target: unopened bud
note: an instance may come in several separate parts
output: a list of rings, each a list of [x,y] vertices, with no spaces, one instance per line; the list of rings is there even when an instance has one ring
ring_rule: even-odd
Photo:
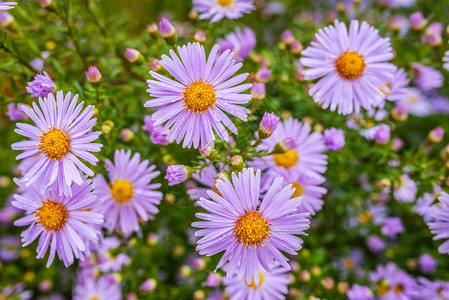
[[[231,165],[232,169],[238,172],[242,171],[245,165],[244,161],[242,157],[243,156],[237,155],[233,155],[231,158]]]
[[[194,40],[197,42],[202,43],[206,42],[207,37],[205,33],[203,31],[199,30],[197,30],[194,35]]]
[[[429,140],[433,143],[437,143],[441,142],[444,136],[445,131],[444,130],[442,127],[438,127],[429,132],[428,137]]]

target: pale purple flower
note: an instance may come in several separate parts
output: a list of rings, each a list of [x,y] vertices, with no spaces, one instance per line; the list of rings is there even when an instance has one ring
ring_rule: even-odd
[[[118,253],[117,255],[113,255],[109,252],[105,252],[103,253],[98,255],[98,266],[101,271],[106,273],[109,272],[117,272],[121,271],[124,266],[128,266],[131,262],[131,260],[129,256],[124,253]]]
[[[438,248],[438,252],[445,254],[449,254],[449,239],[448,241],[449,233],[449,194],[442,192],[440,197],[438,198],[439,202],[435,207],[435,208],[432,212],[431,216],[433,219],[433,221],[427,223],[431,231],[431,233],[435,235],[433,240],[440,240],[442,239],[446,241]]]
[[[44,63],[43,59],[39,58],[34,58],[34,59],[30,61],[30,66],[31,64],[32,68],[39,72],[43,70],[44,66],[45,63]]]
[[[401,219],[396,217],[389,217],[391,218],[387,218],[382,226],[381,231],[383,235],[387,236],[391,239],[395,239],[397,235],[398,234],[404,231],[404,228]]]
[[[441,188],[439,185],[435,185],[434,188],[434,192],[432,193],[424,193],[424,195],[423,196],[418,198],[416,203],[413,208],[413,211],[422,216],[425,222],[433,221],[432,220],[432,213],[435,208],[436,210],[435,202],[441,192]]]
[[[189,170],[186,166],[182,165],[171,165],[167,167],[165,179],[169,181],[168,185],[171,186],[179,184],[183,182],[189,178],[190,177]]]
[[[446,51],[442,60],[443,60],[444,64],[443,63],[443,68],[449,71],[449,50],[447,51]]]
[[[265,66],[262,66],[257,72],[255,76],[256,80],[259,82],[263,83],[267,83],[268,82],[271,75],[271,70]]]
[[[279,250],[280,249],[292,255],[296,255],[303,242],[297,235],[305,235],[304,230],[309,229],[308,213],[298,213],[298,209],[301,203],[301,198],[292,198],[294,191],[290,185],[285,186],[281,177],[277,177],[260,202],[260,169],[256,172],[252,169],[244,169],[240,174],[232,173],[232,183],[226,178],[218,180],[215,186],[219,193],[207,191],[212,200],[200,199],[197,204],[207,210],[209,213],[197,213],[197,217],[205,221],[191,223],[193,227],[202,228],[196,232],[196,236],[202,237],[198,242],[197,250],[202,255],[210,256],[225,251],[216,268],[221,268],[228,262],[226,270],[228,278],[235,275],[237,279],[252,282],[257,286],[263,283],[259,272],[264,270],[272,273],[271,264],[275,261],[287,270],[291,270],[288,260]]]
[[[306,123],[302,123],[292,117],[279,123],[277,128],[270,137],[264,139],[261,145],[256,148],[259,150],[266,150],[269,152],[273,151],[278,143],[283,142],[287,139],[294,141],[294,147],[283,153],[266,156],[260,158],[256,158],[250,165],[263,171],[267,169],[271,169],[275,172],[282,170],[287,170],[299,173],[305,172],[308,176],[323,180],[324,176],[320,175],[326,171],[327,160],[327,156],[324,152],[326,148],[324,144],[322,134],[318,132],[311,132],[311,126]]]
[[[169,141],[167,139],[168,132],[164,129],[164,127],[159,125],[154,127],[152,132],[150,135],[150,139],[153,144],[165,145],[169,144]]]
[[[73,300],[90,300],[94,299],[107,300],[121,300],[122,296],[119,285],[111,280],[108,276],[103,276],[97,279],[93,278],[88,278],[82,282],[78,282],[74,290]]]
[[[8,106],[8,110],[6,114],[10,119],[12,121],[22,120],[26,120],[28,118],[27,116],[20,107],[24,104],[20,104],[16,105],[18,106],[17,110],[16,107],[14,103],[9,103]]]
[[[12,149],[24,151],[15,159],[24,159],[20,166],[23,177],[19,180],[28,186],[40,178],[46,184],[42,186],[42,193],[51,186],[61,194],[69,195],[71,191],[72,181],[78,185],[83,184],[82,173],[92,177],[95,173],[86,166],[85,162],[95,165],[98,160],[91,152],[99,152],[103,145],[91,142],[97,139],[101,132],[91,132],[97,118],[92,118],[95,107],[91,105],[82,110],[84,102],[78,103],[78,94],[72,98],[69,91],[64,98],[63,92],[58,91],[55,98],[53,94],[49,94],[47,98],[39,98],[40,109],[35,101],[30,109],[22,104],[22,109],[35,124],[34,126],[17,122],[15,132],[31,139],[12,144]]]
[[[346,292],[346,296],[347,296],[349,300],[374,300],[374,295],[372,291],[367,287],[365,286],[361,286],[357,284],[355,284]]]
[[[12,261],[18,258],[19,257],[20,249],[20,240],[17,236],[5,235],[1,237],[0,238],[0,262],[5,262]]]
[[[414,63],[412,66],[412,71],[415,77],[414,81],[415,85],[425,91],[428,91],[439,88],[443,85],[443,81],[444,79],[443,74],[439,71],[431,67],[418,64]]]
[[[437,280],[439,281],[430,281],[429,279],[422,277],[417,279],[418,283],[418,287],[415,292],[415,299],[440,300],[445,300],[449,299],[449,282],[443,281]]]
[[[380,252],[384,250],[386,246],[386,244],[384,240],[379,237],[375,235],[371,235],[373,236],[369,236],[367,240],[367,244],[371,251],[374,252]]]
[[[426,253],[425,253],[421,255],[418,260],[418,264],[422,273],[431,274],[435,273],[438,263],[432,256]]]
[[[171,142],[175,141],[179,144],[184,138],[183,147],[189,147],[193,145],[196,149],[200,144],[203,148],[208,144],[213,148],[215,137],[213,131],[223,140],[228,141],[229,135],[224,125],[235,134],[238,134],[237,128],[223,111],[235,116],[246,122],[249,110],[240,105],[251,101],[252,95],[240,93],[250,88],[251,84],[239,84],[247,78],[248,72],[232,77],[242,65],[241,63],[235,64],[231,51],[225,51],[222,55],[217,55],[219,47],[214,46],[207,60],[203,46],[198,43],[188,44],[178,48],[182,62],[174,51],[170,50],[171,58],[163,54],[161,63],[168,72],[175,77],[177,81],[168,78],[151,71],[150,75],[157,80],[148,80],[149,89],[147,90],[154,99],[145,102],[145,107],[161,107],[152,116],[155,126],[166,123],[164,129],[170,130],[166,138]]]
[[[232,19],[237,19],[243,16],[243,14],[251,12],[255,8],[253,4],[254,0],[193,0],[193,8],[200,13],[199,18],[202,19],[210,19],[210,22],[213,23],[222,20],[223,18]]]
[[[39,180],[27,186],[19,180],[15,180],[16,183],[24,193],[14,195],[13,205],[26,212],[26,216],[14,222],[15,226],[30,226],[21,234],[23,247],[27,246],[38,238],[37,254],[37,258],[43,258],[50,246],[50,252],[47,263],[47,268],[51,265],[57,252],[59,258],[63,261],[66,268],[73,263],[75,258],[84,260],[85,255],[91,254],[86,243],[91,242],[96,243],[101,233],[94,228],[93,224],[101,224],[104,216],[93,211],[101,202],[92,191],[93,187],[88,180],[84,177],[81,185],[76,185],[72,188],[73,196],[68,196],[60,195],[57,190],[47,190],[42,193],[42,186],[47,183],[43,180]]]
[[[15,2],[6,2],[0,1],[0,11],[12,9],[17,3]]]
[[[290,30],[285,30],[281,35],[282,42],[288,45],[292,44],[295,40],[295,38],[293,34]]]
[[[378,289],[380,289],[379,296],[378,300],[408,299],[412,299],[413,296],[417,287],[416,281],[408,274],[404,271],[399,269],[394,263],[389,262],[387,265],[383,266],[379,265],[373,273],[371,271],[370,278],[373,283],[378,283]]]
[[[385,124],[379,124],[381,125],[377,126],[377,129],[374,135],[374,139],[378,144],[383,145],[384,145],[389,141],[391,134],[390,126],[389,126]]]
[[[115,229],[127,236],[134,232],[140,232],[139,220],[146,221],[153,219],[158,212],[158,206],[162,198],[162,192],[156,191],[162,184],[150,182],[158,176],[160,172],[155,170],[156,166],[150,165],[148,160],[141,161],[140,153],[136,153],[132,156],[131,150],[120,149],[114,152],[114,162],[107,159],[104,164],[108,172],[109,184],[101,174],[96,175],[93,180],[96,186],[94,191],[98,198],[105,202],[96,210],[104,214],[105,220],[104,227],[111,232]]]
[[[333,127],[329,129],[324,130],[323,141],[329,151],[336,151],[342,148],[345,144],[345,138],[344,131]]]
[[[406,88],[404,97],[398,100],[397,104],[405,108],[411,114],[422,117],[426,116],[432,113],[433,108],[427,97],[420,90],[416,88]]]
[[[28,86],[26,88],[27,93],[31,94],[32,97],[46,97],[50,94],[54,94],[56,87],[54,83],[47,73],[44,70],[43,74],[38,74],[35,76],[33,81],[29,82],[28,81]]]
[[[393,195],[396,200],[400,202],[412,202],[416,199],[417,191],[417,186],[415,182],[406,174],[402,174],[400,178],[398,183],[394,187]]]
[[[268,272],[262,268],[260,268],[259,278],[260,282],[257,286],[254,278],[250,281],[234,276],[231,278],[223,278],[223,283],[225,287],[225,291],[229,294],[231,300],[252,299],[264,300],[281,299],[285,299],[285,296],[288,292],[288,285],[290,284],[291,280],[285,269],[280,266],[275,264],[274,266],[270,266],[272,272]]]
[[[157,281],[155,279],[151,278],[146,280],[139,286],[139,290],[147,292],[151,292],[155,289],[157,285]]]
[[[251,52],[256,44],[256,37],[254,32],[249,28],[247,27],[242,30],[239,28],[236,29],[235,33],[230,33],[226,35],[224,39],[219,39],[217,42],[220,47],[220,52],[223,52],[229,49],[229,50],[233,52],[237,62],[243,61],[247,57],[248,57]]]
[[[319,30],[308,48],[302,51],[303,56],[300,60],[301,64],[309,68],[304,70],[306,80],[320,79],[309,91],[315,102],[321,104],[324,109],[329,107],[331,111],[338,110],[338,114],[349,114],[353,112],[360,112],[360,107],[369,110],[383,104],[386,95],[382,92],[389,90],[386,84],[392,80],[396,67],[386,61],[393,59],[393,51],[390,45],[389,38],[381,38],[377,29],[364,22],[352,20],[348,28],[344,23],[336,20],[334,24]]]
[[[10,13],[6,11],[1,11],[0,9],[0,25],[6,28],[13,24],[15,19],[14,18]]]
[[[208,276],[204,285],[210,287],[216,287],[220,285],[221,281],[221,276],[215,272],[211,272]]]
[[[262,100],[265,98],[266,94],[266,87],[264,83],[259,82],[255,82],[252,87],[250,91],[250,93],[253,97],[253,101],[256,100]]]

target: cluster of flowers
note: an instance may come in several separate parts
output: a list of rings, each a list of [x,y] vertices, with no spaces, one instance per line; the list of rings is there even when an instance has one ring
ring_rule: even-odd
[[[220,158],[216,149],[217,138],[235,148],[235,139],[229,134],[239,135],[238,128],[229,115],[245,122],[264,97],[271,72],[266,61],[260,58],[260,68],[250,83],[245,83],[250,73],[237,74],[256,44],[255,33],[249,28],[243,28],[217,41],[208,54],[201,43],[196,42],[177,47],[150,64],[152,79],[147,80],[150,99],[143,106],[155,109],[154,113],[145,117],[143,130],[149,132],[151,143],[165,145],[175,142],[186,148],[198,149],[204,161],[193,167],[176,164],[168,166],[165,177],[170,187],[185,182],[189,195],[205,212],[196,213],[197,221],[193,222],[198,254],[207,256],[222,255],[216,267],[226,272],[225,289],[232,299],[267,299],[284,298],[291,280],[287,272],[295,268],[285,253],[296,256],[304,243],[299,235],[306,235],[314,216],[322,209],[324,202],[328,151],[337,151],[345,146],[345,133],[337,127],[315,132],[310,123],[289,117],[282,120],[272,112],[265,112],[249,146]],[[21,174],[15,181],[19,188],[11,205],[25,212],[25,216],[13,222],[17,226],[29,226],[21,235],[23,247],[38,239],[37,258],[42,258],[48,253],[47,268],[57,256],[68,268],[77,258],[82,262],[74,299],[121,299],[120,286],[113,276],[105,275],[97,279],[92,274],[97,266],[106,274],[130,263],[130,258],[123,252],[111,258],[111,249],[118,248],[120,241],[114,236],[105,236],[102,229],[128,237],[142,231],[139,223],[154,219],[162,199],[161,184],[152,182],[161,173],[139,154],[123,149],[115,149],[113,162],[106,158],[103,162],[109,178],[89,168],[100,162],[93,152],[100,152],[103,145],[95,142],[102,133],[94,130],[96,109],[78,102],[78,95],[56,91],[56,85],[45,71],[36,76],[26,89],[32,97],[39,97],[30,107],[9,105],[8,117],[12,120],[30,119],[34,124],[18,123],[15,132],[28,139],[13,144],[11,149],[23,151],[17,157]],[[334,24],[320,29],[306,49],[287,30],[282,36],[283,43],[302,55],[297,64],[297,79],[316,81],[308,87],[308,95],[324,109],[350,116],[347,125],[368,139],[385,146],[390,140],[391,126],[383,123],[366,129],[357,120],[364,111],[378,122],[385,118],[387,102],[393,102],[393,118],[404,121],[408,114],[424,116],[439,110],[434,95],[443,82],[443,75],[430,67],[415,63],[411,66],[415,87],[410,87],[406,71],[390,63],[395,55],[389,39],[381,37],[378,30],[366,22],[352,20],[349,25],[335,19]],[[449,282],[415,279],[391,262],[372,271],[369,277],[377,286],[380,299],[436,299],[441,296],[449,297]],[[449,194],[437,192],[418,199],[414,209],[427,223],[435,239],[447,239],[449,235]],[[238,18],[254,9],[253,0],[193,0],[200,18],[216,22],[224,18]],[[381,233],[392,241],[404,230],[401,219],[387,216],[383,206],[374,204],[351,221],[354,226],[370,222],[381,227]],[[414,203],[419,189],[405,168],[398,181],[393,183],[393,196],[398,202]],[[345,290],[349,299],[375,299],[372,289],[356,284]],[[169,46],[177,43],[176,30],[164,17],[157,28]],[[419,262],[425,273],[432,273],[437,266],[432,256],[422,255]],[[366,240],[372,252],[381,252],[385,247],[383,239],[373,235]],[[85,73],[90,83],[97,84],[102,74],[93,66]],[[137,50],[128,48],[124,55],[131,64],[143,58]],[[429,134],[429,141],[440,142],[445,131],[439,127]],[[439,31],[433,27],[426,33],[430,43],[435,43]],[[385,181],[378,184],[385,198],[392,185]],[[438,248],[441,253],[449,254],[449,240]],[[11,9],[15,2],[0,3],[0,10]],[[410,17],[411,25],[418,29],[419,16]],[[97,265],[87,259],[93,252],[98,255]],[[150,291],[156,283],[149,281],[141,285]],[[404,143],[397,139],[393,146],[400,150]],[[161,75],[162,68],[172,77]],[[245,107],[249,102],[254,106],[250,110]]]

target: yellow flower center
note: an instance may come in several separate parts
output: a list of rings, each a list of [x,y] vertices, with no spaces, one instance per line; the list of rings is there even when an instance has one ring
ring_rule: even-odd
[[[97,296],[92,296],[94,297],[90,297],[89,300],[99,300],[101,299]]]
[[[251,284],[248,284],[248,283],[245,278],[245,282],[247,286],[254,289],[259,289],[257,288],[261,287],[262,283],[264,279],[263,273],[259,271],[259,286],[256,286],[255,282],[254,275],[253,276]]]
[[[195,81],[185,88],[185,91],[183,92],[184,98],[184,106],[190,111],[196,113],[200,113],[206,111],[216,103],[216,95],[212,85],[204,82],[200,80],[201,81]]]
[[[338,73],[344,78],[349,80],[353,80],[361,76],[363,72],[366,65],[363,59],[363,55],[359,55],[357,52],[351,51],[346,51],[345,53],[341,54],[338,58],[335,63]]]
[[[373,216],[372,215],[369,211],[364,211],[358,216],[358,220],[361,225],[366,224],[370,222],[371,222]]]
[[[39,218],[38,223],[47,231],[55,231],[59,230],[63,227],[67,220],[68,216],[68,212],[66,208],[63,204],[56,202],[52,200],[48,200],[43,203],[41,207],[39,207],[34,215]]]
[[[295,188],[295,192],[293,193],[292,198],[298,197],[302,195],[303,194],[303,190],[302,186],[298,183],[290,183],[292,184],[292,188]]]
[[[117,204],[125,204],[129,202],[133,195],[133,188],[132,183],[126,180],[119,179],[110,185],[111,191],[111,193]]]
[[[386,280],[382,280],[377,286],[378,294],[381,296],[385,295],[388,291],[389,289],[389,284]]]
[[[397,284],[396,286],[395,284],[394,290],[393,288],[394,293],[399,294],[397,293],[402,293],[404,292],[404,288],[402,284]]]
[[[418,101],[418,96],[414,94],[410,95],[408,98],[408,102],[413,103],[419,102]]]
[[[235,225],[234,234],[237,239],[239,243],[245,244],[246,247],[250,247],[252,244],[256,249],[258,244],[264,245],[263,242],[264,239],[268,239],[268,235],[270,232],[268,221],[257,211],[250,211],[243,215],[238,218]]]
[[[343,259],[343,264],[346,269],[350,269],[354,267],[354,261],[351,257],[347,257]]]
[[[230,6],[233,2],[235,0],[219,0],[217,1],[219,5],[223,7]]]
[[[274,161],[277,166],[281,166],[287,169],[288,169],[293,166],[295,166],[299,158],[296,150],[291,150],[281,154],[273,154]]]
[[[47,158],[56,160],[61,159],[70,151],[70,140],[68,134],[64,131],[60,129],[53,127],[50,131],[44,132],[40,135],[40,142],[37,148],[43,151],[47,156]]]

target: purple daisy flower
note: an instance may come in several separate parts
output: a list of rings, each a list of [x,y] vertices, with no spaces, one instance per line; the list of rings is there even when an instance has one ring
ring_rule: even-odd
[[[193,227],[202,228],[194,235],[202,237],[198,242],[197,250],[202,255],[210,256],[225,251],[216,268],[222,268],[228,261],[227,273],[228,279],[235,274],[239,280],[244,279],[248,282],[254,282],[255,286],[259,286],[261,281],[260,270],[272,272],[270,265],[275,261],[287,270],[291,270],[288,260],[280,251],[284,251],[295,256],[302,247],[302,240],[295,235],[305,235],[304,230],[309,229],[308,213],[299,213],[298,209],[301,203],[301,198],[292,198],[294,191],[291,185],[284,186],[282,177],[277,177],[260,202],[260,169],[256,173],[252,168],[243,170],[239,175],[232,173],[232,184],[227,178],[218,180],[215,186],[219,193],[208,190],[208,194],[212,200],[201,199],[196,203],[210,213],[197,213],[197,217],[205,221],[191,223]]]
[[[74,291],[73,299],[76,300],[121,300],[122,297],[119,285],[106,276],[103,276],[97,279],[93,278],[88,278],[77,284]]]
[[[110,182],[109,184],[101,174],[94,177],[93,181],[96,185],[95,192],[100,200],[105,202],[96,210],[104,214],[105,220],[104,227],[111,232],[116,229],[128,236],[134,231],[138,233],[140,229],[138,219],[145,221],[152,219],[154,215],[158,213],[158,206],[162,198],[162,193],[156,190],[162,185],[159,183],[151,183],[151,181],[161,173],[158,171],[154,171],[156,167],[153,165],[149,166],[149,161],[145,160],[141,161],[140,154],[136,153],[131,158],[131,150],[120,149],[115,151],[114,156],[114,163],[107,159],[105,164]]]
[[[285,296],[288,292],[288,285],[290,284],[291,280],[284,268],[278,265],[271,266],[271,272],[267,272],[261,267],[259,273],[259,285],[255,285],[254,276],[251,282],[244,279],[239,279],[235,276],[231,278],[223,278],[223,283],[225,287],[225,291],[229,294],[231,300],[248,299],[270,300],[273,299],[285,299]]]
[[[395,184],[393,195],[396,200],[400,202],[412,202],[416,199],[417,191],[418,189],[416,184],[407,174],[403,174],[400,178],[398,184]]]
[[[19,252],[20,246],[20,239],[16,236],[12,236],[6,235],[2,237],[0,237],[0,262],[6,262],[14,260],[18,258],[19,256],[20,250]]]
[[[56,88],[55,84],[54,83],[47,73],[44,70],[43,74],[38,74],[35,76],[33,81],[29,82],[28,81],[28,86],[26,87],[26,91],[33,97],[47,97],[49,93],[50,94],[53,94]]]
[[[414,82],[416,86],[420,88],[425,91],[429,91],[434,89],[439,88],[443,85],[443,81],[444,79],[443,74],[439,71],[430,67],[421,65],[416,63],[414,63],[412,67],[412,71],[415,76]]]
[[[423,273],[430,274],[431,274],[435,273],[438,263],[432,256],[426,253],[424,253],[419,257],[418,262],[420,269]]]
[[[377,283],[377,291],[379,296],[378,300],[403,299],[412,299],[414,294],[417,287],[416,281],[408,274],[404,271],[397,268],[397,266],[393,263],[389,262],[386,266],[379,265],[374,272],[371,273],[370,276],[371,281]]]
[[[371,235],[373,236],[369,236],[367,240],[367,244],[371,251],[376,253],[381,252],[385,249],[386,245],[385,241],[379,237],[375,235]]]
[[[306,173],[310,177],[315,177],[320,180],[326,180],[321,174],[326,171],[327,159],[327,155],[323,152],[327,149],[324,144],[322,134],[318,132],[311,133],[311,126],[306,123],[302,123],[295,119],[290,118],[278,124],[277,128],[270,137],[264,139],[262,143],[257,149],[264,150],[273,151],[278,143],[286,142],[291,149],[283,153],[266,156],[262,158],[256,158],[250,165],[263,171],[269,169],[278,173],[284,170],[292,171],[297,173],[302,172]]]
[[[221,20],[224,18],[232,19],[236,19],[241,18],[243,14],[251,12],[255,8],[253,4],[254,0],[193,0],[194,9],[200,13],[199,19],[210,19],[210,22],[213,23]]]
[[[367,287],[365,286],[361,286],[357,284],[354,284],[346,293],[347,296],[349,300],[374,300],[374,295],[372,291]]]
[[[316,215],[316,212],[320,211],[324,203],[322,197],[327,193],[327,189],[321,186],[326,180],[303,172],[294,172],[286,170],[279,170],[277,173],[269,170],[262,176],[262,191],[267,191],[277,176],[283,177],[285,184],[291,184],[295,191],[292,197],[302,197],[301,205],[298,209],[299,212],[308,212],[312,215]]]
[[[48,190],[42,193],[42,186],[46,181],[38,181],[31,185],[27,186],[18,180],[14,180],[24,193],[14,195],[15,200],[12,204],[16,207],[25,211],[26,216],[13,222],[15,226],[31,226],[21,234],[23,246],[24,247],[30,244],[39,237],[37,252],[37,258],[43,258],[50,246],[50,252],[47,264],[47,268],[51,265],[57,252],[59,258],[63,261],[66,267],[70,266],[74,261],[74,257],[84,261],[85,255],[91,254],[87,246],[88,242],[97,242],[100,232],[94,229],[94,224],[101,224],[104,216],[91,210],[102,203],[97,198],[92,191],[93,187],[85,176],[81,185],[77,185],[73,187],[73,196],[68,196],[60,195],[57,190]]]
[[[416,203],[413,208],[413,211],[422,216],[425,222],[433,221],[432,215],[434,209],[437,209],[436,205],[434,205],[436,200],[440,195],[441,191],[441,187],[439,185],[435,185],[434,188],[434,193],[424,193],[423,197],[418,198]]]
[[[235,134],[239,134],[236,127],[223,111],[233,115],[246,122],[250,111],[240,105],[249,102],[253,96],[246,94],[238,94],[250,88],[251,84],[239,84],[247,78],[248,73],[241,74],[230,78],[242,67],[241,63],[235,64],[232,53],[228,50],[217,56],[219,46],[214,46],[207,60],[203,46],[198,43],[188,44],[178,48],[182,62],[173,50],[170,51],[171,58],[163,54],[161,63],[168,72],[175,77],[178,82],[151,71],[150,75],[157,80],[148,80],[149,89],[147,90],[154,99],[145,102],[145,107],[161,107],[152,116],[155,126],[166,123],[164,129],[170,130],[166,138],[171,142],[175,141],[179,144],[184,138],[183,147],[189,147],[193,145],[196,149],[200,144],[203,148],[208,144],[212,147],[215,139],[214,130],[222,140],[229,141],[229,135],[225,126]]]
[[[95,164],[99,159],[89,152],[97,152],[101,150],[102,144],[90,143],[97,139],[101,132],[89,132],[96,123],[96,118],[92,118],[94,111],[94,106],[88,106],[82,111],[84,101],[77,105],[78,95],[71,98],[71,93],[66,93],[65,99],[61,90],[55,97],[50,93],[46,99],[39,98],[40,109],[34,101],[32,109],[22,105],[22,110],[35,122],[35,126],[18,122],[15,132],[31,139],[12,144],[12,149],[24,151],[15,159],[25,159],[21,164],[21,169],[23,176],[20,181],[28,186],[40,178],[47,184],[42,186],[42,193],[50,186],[54,184],[56,190],[68,196],[71,192],[72,181],[79,185],[83,184],[82,173],[92,177],[95,173],[84,164],[79,158],[84,160],[91,164]]]
[[[309,91],[315,102],[321,104],[325,109],[329,107],[332,112],[338,108],[338,114],[349,114],[354,111],[359,112],[361,106],[367,110],[377,107],[383,103],[386,95],[381,91],[390,91],[386,83],[391,82],[396,66],[386,62],[393,58],[393,51],[390,45],[389,38],[381,38],[377,29],[364,22],[352,20],[348,30],[345,24],[336,20],[333,26],[329,26],[319,30],[310,46],[301,52],[303,56],[300,60],[301,64],[309,68],[304,70],[305,80],[311,80],[321,78]]]
[[[256,37],[254,31],[247,27],[242,30],[239,28],[237,28],[235,33],[230,33],[225,36],[225,39],[220,39],[217,41],[220,48],[220,52],[223,52],[229,49],[229,50],[233,52],[237,61],[242,61],[249,56],[250,52],[252,51],[256,44]]]
[[[427,223],[431,231],[431,233],[435,235],[433,240],[438,240],[442,239],[446,240],[438,249],[439,253],[449,254],[449,240],[447,240],[449,236],[449,194],[442,192],[440,197],[438,198],[439,202],[435,207],[432,212],[431,217],[435,220]]]
[[[383,225],[382,224],[381,232],[386,236],[387,236],[392,239],[395,239],[397,235],[398,234],[404,231],[404,228],[401,219],[396,217],[389,217],[391,218],[386,218]]]
[[[0,1],[0,11],[12,9],[17,3],[15,2],[4,2]]]
[[[332,151],[336,151],[342,148],[345,144],[345,137],[344,132],[343,130],[332,127],[333,128],[327,129],[324,132],[323,140],[328,150]]]
[[[444,63],[443,66],[444,69],[449,70],[449,51],[446,51],[442,60],[443,60]]]
[[[432,113],[432,105],[424,94],[419,89],[415,88],[406,88],[404,97],[398,100],[397,104],[405,108],[411,114],[422,117],[426,116]]]
[[[421,277],[417,279],[419,285],[416,291],[415,299],[425,299],[445,300],[449,299],[449,282],[441,281],[431,281],[426,278]]]

